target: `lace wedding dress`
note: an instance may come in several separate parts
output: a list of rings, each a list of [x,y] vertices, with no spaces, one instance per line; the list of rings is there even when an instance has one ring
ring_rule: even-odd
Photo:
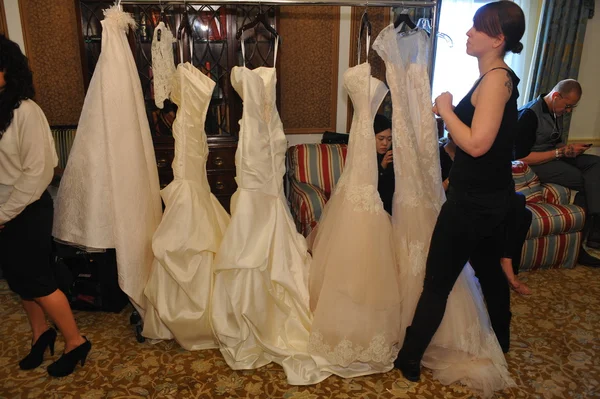
[[[402,304],[401,339],[411,322],[422,290],[430,241],[437,217],[445,198],[442,185],[437,139],[437,131],[431,105],[430,85],[427,68],[429,52],[429,39],[424,30],[415,30],[401,33],[402,25],[396,29],[391,24],[383,30],[374,43],[374,48],[385,62],[387,79],[391,92],[393,106],[392,129],[396,188],[393,203],[393,232],[401,284]],[[479,285],[471,267],[467,264],[456,283],[448,299],[445,316],[422,361],[424,366],[433,370],[433,376],[444,384],[460,382],[486,396],[491,396],[494,392],[514,385],[507,368],[505,359],[490,323]]]
[[[168,29],[163,21],[160,21],[154,30],[152,43],[151,45],[152,65],[154,92],[155,103],[157,107],[162,109],[164,105],[164,101],[169,98],[172,88],[172,78],[175,73],[175,66],[173,52],[173,47],[174,37],[170,29]]]
[[[330,374],[319,371],[314,360],[307,352],[308,337],[312,318],[308,305],[307,279],[311,259],[304,240],[297,232],[283,193],[285,138],[276,106],[276,69],[263,67],[252,70],[245,67],[234,67],[231,73],[231,84],[245,103],[240,126],[238,146],[235,156],[238,188],[231,199],[231,219],[215,261],[215,278],[213,298],[213,325],[221,351],[228,365],[233,369],[254,369],[275,361],[282,366],[290,384],[301,385],[318,383]]]
[[[145,294],[148,300],[143,335],[155,339],[176,339],[183,348],[190,350],[213,348],[218,346],[212,330],[210,315],[212,292],[214,257],[221,243],[222,237],[229,221],[229,216],[217,199],[211,192],[206,173],[206,163],[209,151],[204,126],[207,109],[216,83],[189,63],[179,64],[171,83],[171,99],[178,107],[177,115],[173,125],[173,133],[175,141],[175,157],[173,163],[174,180],[160,192],[165,204],[165,211],[161,222],[153,238],[152,244],[155,257],[151,274],[145,289]]]
[[[332,196],[327,203],[319,223],[313,247],[313,260],[310,273],[310,305],[314,315],[309,347],[311,354],[325,358],[329,364],[324,369],[346,378],[389,371],[398,351],[400,307],[398,274],[395,265],[390,217],[385,210],[377,190],[378,170],[373,127],[374,117],[388,90],[384,83],[372,77],[370,65],[365,63],[348,69],[344,75],[344,83],[354,106],[354,113],[345,168]]]
[[[125,32],[136,24],[129,14],[121,11],[115,6],[105,11],[105,18],[102,22],[102,51],[87,92],[73,146],[59,188],[55,205],[53,236],[60,241],[92,249],[116,248],[119,285],[143,316],[145,298],[143,293],[154,257],[151,246],[152,237],[161,219],[161,205],[157,167],[139,76]]]

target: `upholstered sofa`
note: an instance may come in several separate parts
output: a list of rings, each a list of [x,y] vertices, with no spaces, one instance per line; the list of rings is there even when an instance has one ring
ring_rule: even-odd
[[[514,162],[512,168],[517,191],[521,192],[526,196],[528,208],[532,211],[533,219],[524,247],[520,270],[532,270],[542,268],[572,268],[576,262],[582,237],[581,231],[585,220],[584,209],[570,203],[571,190],[554,184],[542,184],[532,170],[523,162]],[[343,170],[347,149],[345,144],[301,144],[289,148],[287,154],[288,200],[298,231],[307,236],[318,222],[325,204],[330,197]]]

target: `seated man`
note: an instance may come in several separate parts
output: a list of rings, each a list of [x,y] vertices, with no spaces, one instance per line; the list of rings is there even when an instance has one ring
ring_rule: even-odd
[[[592,144],[565,144],[566,139],[563,135],[563,115],[572,112],[581,98],[582,88],[576,80],[568,79],[559,82],[549,94],[544,94],[522,107],[519,111],[518,131],[515,141],[515,157],[528,164],[543,183],[554,183],[579,191],[575,202],[585,208],[587,213],[586,227],[584,229],[584,243],[587,235],[587,246],[600,250],[600,157],[584,153]],[[600,266],[600,260],[588,254],[582,247],[577,263],[588,266]]]
[[[374,120],[374,129],[376,141],[377,160],[379,173],[378,178],[378,190],[385,210],[391,215],[392,213],[392,201],[395,188],[395,177],[393,163],[393,158],[391,146],[392,145],[391,122],[385,115],[377,114]]]

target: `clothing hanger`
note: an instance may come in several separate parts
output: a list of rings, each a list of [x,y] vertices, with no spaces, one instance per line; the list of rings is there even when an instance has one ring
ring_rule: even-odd
[[[160,12],[159,22],[162,22],[166,24],[164,21],[164,5],[162,4],[162,0],[159,0],[159,4]],[[162,31],[160,28],[157,33],[157,41],[161,42]]]
[[[262,24],[268,32],[269,32],[274,36],[276,40],[279,40],[279,34],[271,25],[268,19],[267,14],[262,12],[262,8],[259,2],[259,12],[254,19],[250,22],[244,25],[237,31],[236,37],[239,41],[245,31],[256,27],[257,25]]]
[[[420,18],[417,23],[417,27],[422,29],[425,31],[430,35],[432,30],[431,22],[429,18]],[[454,44],[452,38],[448,35],[444,33],[438,31],[437,36],[445,40],[449,47],[452,48]]]
[[[167,23],[165,15],[165,7],[163,3],[162,5],[162,0],[159,1],[160,15],[160,21],[164,22],[166,26]]]
[[[186,0],[184,0],[183,4],[184,8],[180,25],[177,31],[177,36],[178,44],[180,48],[180,62],[183,63],[183,51],[182,40],[184,35],[186,35],[190,49],[190,62],[194,63],[193,62],[193,32],[192,28],[189,23]],[[191,38],[191,43],[189,42]]]
[[[358,41],[357,45],[358,63],[357,65],[360,64],[361,51],[362,47],[362,39],[363,33],[366,29],[367,46],[366,53],[366,60],[368,63],[369,54],[369,50],[370,38],[372,31],[372,25],[369,19],[368,12],[368,0],[367,4],[363,13],[361,17],[359,33]]]
[[[359,34],[359,42],[365,28],[365,26],[367,30],[367,34],[370,36],[372,33],[372,25],[369,19],[368,12],[368,4],[367,6],[361,17],[360,27]]]
[[[181,41],[183,34],[187,34],[191,38],[193,33],[192,29],[189,23],[188,13],[187,8],[186,1],[183,2],[184,9],[181,22],[177,32],[177,39]]]
[[[403,23],[409,27],[411,29],[415,29],[416,27],[415,23],[411,20],[409,15],[407,14],[408,10],[409,9],[404,9],[396,18],[395,22],[394,23],[394,28],[397,28]]]
[[[119,10],[122,11],[121,2],[121,0],[115,0],[114,3],[115,6],[118,7]]]

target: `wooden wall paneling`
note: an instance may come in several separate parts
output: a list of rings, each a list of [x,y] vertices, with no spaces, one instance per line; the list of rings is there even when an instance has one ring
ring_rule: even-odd
[[[76,9],[73,0],[20,0],[19,4],[23,29],[26,50],[33,73],[34,84],[36,89],[36,101],[44,111],[48,120],[51,125],[77,125],[84,101],[84,89],[80,50],[79,37]]]
[[[338,76],[340,12],[340,8],[336,6],[280,6],[279,30],[282,40],[279,59],[280,93],[281,115],[286,133],[322,133],[326,131],[335,131],[336,127]]]
[[[8,31],[6,17],[3,0],[0,0],[0,34],[2,34],[8,37]]]
[[[369,62],[371,65],[371,74],[376,78],[385,81],[385,63],[372,48],[372,44],[383,28],[390,24],[390,8],[386,7],[373,7],[368,9],[369,19],[372,25],[371,43],[369,57]],[[352,7],[351,16],[350,48],[349,63],[349,67],[356,66],[358,61],[357,54],[358,37],[360,26],[360,21],[365,8],[363,7]],[[348,99],[348,106],[347,131],[349,132],[351,125],[353,114],[352,100]],[[363,33],[361,48],[361,62],[365,62],[365,55],[366,49],[365,34]]]

